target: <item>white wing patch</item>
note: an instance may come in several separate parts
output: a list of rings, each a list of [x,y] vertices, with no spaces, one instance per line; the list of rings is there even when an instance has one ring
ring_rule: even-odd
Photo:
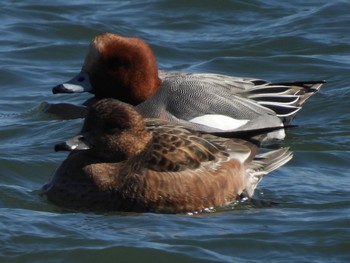
[[[231,130],[236,129],[246,124],[249,120],[241,120],[230,117],[224,115],[212,114],[208,114],[191,119],[190,122],[199,124],[219,129],[224,130]]]

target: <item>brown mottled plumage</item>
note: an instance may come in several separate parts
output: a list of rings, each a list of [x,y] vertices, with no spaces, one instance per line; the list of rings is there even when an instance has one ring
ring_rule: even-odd
[[[113,99],[104,99],[95,104],[89,111],[80,136],[56,146],[57,149],[74,150],[55,172],[51,181],[42,188],[49,200],[61,206],[77,209],[100,211],[124,211],[174,213],[194,212],[213,207],[219,207],[236,200],[243,194],[251,197],[256,186],[265,174],[279,167],[292,158],[291,152],[284,148],[256,156],[257,146],[244,140],[222,138],[206,134],[202,134],[159,120],[146,120],[129,105]]]

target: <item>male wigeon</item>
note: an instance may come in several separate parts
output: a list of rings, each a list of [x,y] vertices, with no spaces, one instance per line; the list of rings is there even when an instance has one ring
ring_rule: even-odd
[[[307,99],[319,90],[325,81],[316,81],[273,83],[260,79],[235,77],[216,74],[206,74],[158,71],[156,60],[150,47],[141,39],[129,37],[125,37],[110,33],[103,33],[96,36],[92,41],[80,73],[69,81],[53,88],[53,93],[69,93],[89,91],[95,95],[93,101],[105,98],[115,98],[130,104],[135,105],[144,117],[165,119],[183,125],[190,123],[191,128],[203,130],[207,127],[222,130],[234,130],[255,123],[255,119],[268,115],[277,116],[280,124],[288,125]],[[283,139],[285,133],[276,135],[277,139]]]
[[[90,108],[84,123],[81,135],[56,146],[56,150],[68,150],[73,151],[55,172],[50,182],[43,187],[43,191],[49,200],[58,205],[69,208],[94,211],[114,211],[179,213],[198,212],[223,206],[237,200],[242,196],[252,197],[257,185],[265,175],[283,165],[292,158],[292,154],[286,147],[257,155],[257,146],[247,141],[239,139],[228,139],[207,134],[202,134],[174,124],[157,119],[145,119],[130,105],[114,99],[102,99]]]

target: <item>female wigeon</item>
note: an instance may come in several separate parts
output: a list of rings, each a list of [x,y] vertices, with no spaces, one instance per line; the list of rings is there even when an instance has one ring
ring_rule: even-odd
[[[207,134],[202,134],[168,122],[156,119],[144,119],[131,105],[112,99],[103,99],[91,107],[85,120],[81,135],[56,146],[56,150],[68,150],[73,151],[55,172],[50,182],[42,188],[49,200],[60,206],[76,209],[95,211],[120,211],[174,213],[199,212],[208,209],[223,206],[244,196],[251,197],[263,176],[288,162],[292,158],[292,154],[286,147],[257,155],[257,147],[252,143],[239,139],[227,139]]]
[[[307,99],[319,90],[324,81],[317,81],[274,83],[258,79],[233,77],[224,75],[158,71],[156,60],[150,47],[141,39],[125,37],[110,33],[103,33],[96,36],[92,41],[80,73],[69,81],[53,88],[53,93],[69,93],[89,91],[95,95],[93,101],[105,98],[114,98],[136,106],[144,117],[165,119],[183,125],[191,123],[190,127],[202,130],[209,126],[216,129],[225,130],[232,130],[248,125],[261,116],[271,115],[279,117],[278,123],[288,125]],[[278,135],[279,139],[283,139],[284,133]]]

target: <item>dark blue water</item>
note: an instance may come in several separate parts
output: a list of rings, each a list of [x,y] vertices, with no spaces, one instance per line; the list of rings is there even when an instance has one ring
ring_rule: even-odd
[[[0,256],[0,262],[234,262],[350,262],[350,257],[350,83],[350,1],[226,1],[169,1],[15,1],[3,0],[0,9]],[[89,42],[96,34],[106,31],[142,38],[150,44],[162,69],[213,73],[261,78],[276,81],[287,81],[324,79],[328,82],[317,95],[313,97],[299,113],[295,121],[299,128],[291,130],[283,144],[291,147],[295,155],[291,162],[266,177],[256,190],[256,199],[279,203],[271,206],[265,203],[245,204],[223,211],[195,216],[148,214],[103,214],[68,212],[54,206],[40,196],[40,187],[49,180],[51,174],[67,154],[53,152],[53,145],[77,133],[83,120],[64,120],[42,112],[46,103],[66,102],[80,104],[90,95],[51,95],[51,87],[71,78],[79,71]]]

